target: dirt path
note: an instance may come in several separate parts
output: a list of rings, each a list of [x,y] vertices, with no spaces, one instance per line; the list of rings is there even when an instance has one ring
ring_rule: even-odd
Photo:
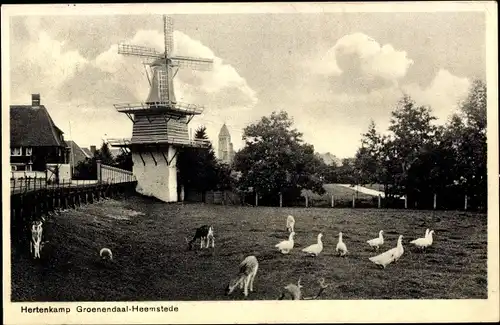
[[[337,185],[351,189],[351,190],[360,192],[366,194],[376,196],[380,195],[383,199],[385,196],[384,192],[368,188],[362,186],[356,185],[354,187],[349,184],[335,184]]]

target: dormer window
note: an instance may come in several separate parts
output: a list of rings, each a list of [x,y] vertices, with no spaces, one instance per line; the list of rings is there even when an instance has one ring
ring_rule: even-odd
[[[11,156],[22,156],[22,147],[12,147],[11,150]]]
[[[32,156],[32,148],[30,147],[26,147],[25,150],[25,156]]]

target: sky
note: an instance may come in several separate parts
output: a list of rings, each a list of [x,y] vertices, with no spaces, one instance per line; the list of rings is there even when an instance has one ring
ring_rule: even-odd
[[[421,12],[417,13],[351,12],[304,13],[174,14],[174,54],[214,59],[213,70],[206,72],[183,69],[176,77],[174,85],[178,101],[206,106],[203,114],[192,119],[190,129],[205,124],[210,139],[217,148],[217,135],[223,123],[227,123],[235,150],[241,149],[244,143],[241,139],[244,127],[275,111],[284,110],[293,118],[295,127],[302,132],[305,141],[314,145],[316,152],[329,152],[340,158],[353,156],[360,144],[361,134],[367,130],[370,120],[374,121],[381,132],[387,129],[391,112],[405,91],[420,105],[429,105],[442,124],[457,108],[457,103],[465,97],[473,78],[486,79],[485,15],[480,12]],[[74,140],[82,147],[100,144],[104,138],[131,137],[132,123],[125,115],[116,111],[113,104],[142,102],[146,99],[150,88],[140,58],[123,56],[117,53],[117,44],[123,42],[163,49],[162,15],[79,15],[14,16],[10,18],[10,104],[30,104],[32,93],[40,93],[42,102],[48,109],[57,126],[65,132],[65,138]]]

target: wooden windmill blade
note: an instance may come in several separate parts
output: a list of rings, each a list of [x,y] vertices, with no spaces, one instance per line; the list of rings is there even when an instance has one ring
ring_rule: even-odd
[[[171,57],[172,63],[176,66],[180,68],[190,68],[194,70],[207,71],[208,71],[212,70],[213,64],[213,59],[196,58],[192,57],[182,56],[174,56],[176,57]]]
[[[165,57],[167,57],[172,54],[174,49],[173,34],[173,23],[172,18],[165,15],[163,15],[164,27],[164,41]]]
[[[124,44],[122,43],[118,45],[118,54],[137,56],[147,58],[157,59],[163,57],[163,55],[161,54],[153,48],[137,45]]]

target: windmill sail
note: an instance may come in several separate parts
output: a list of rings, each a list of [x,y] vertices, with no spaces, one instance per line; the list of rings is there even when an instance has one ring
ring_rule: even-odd
[[[164,41],[165,53],[165,57],[167,57],[172,54],[174,49],[173,48],[174,43],[173,40],[173,26],[172,19],[165,15],[163,16],[164,20]]]

